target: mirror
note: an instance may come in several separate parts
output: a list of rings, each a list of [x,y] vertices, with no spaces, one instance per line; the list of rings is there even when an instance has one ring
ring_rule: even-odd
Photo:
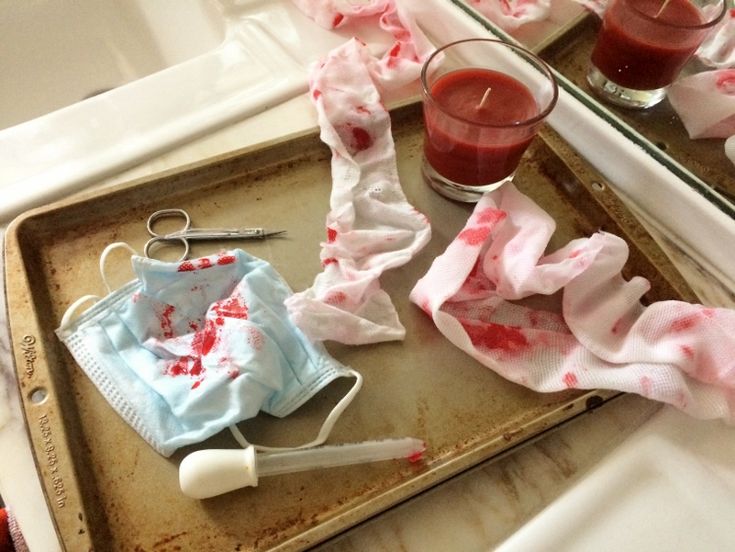
[[[557,71],[559,78],[559,85],[620,131],[728,216],[735,219],[735,167],[725,154],[724,139],[690,139],[677,114],[667,99],[647,110],[634,110],[603,103],[594,96],[586,79],[591,54],[601,23],[599,16],[587,10],[573,0],[552,0],[552,16],[547,21],[528,23],[509,33],[499,30],[471,8],[471,2],[452,0],[456,4],[487,28],[489,32],[504,40],[514,40],[532,50]],[[691,60],[683,71],[694,72],[702,69],[696,60]]]

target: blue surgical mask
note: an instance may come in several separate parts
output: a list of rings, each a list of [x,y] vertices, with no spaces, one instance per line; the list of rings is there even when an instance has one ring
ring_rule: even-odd
[[[331,413],[316,441],[301,446],[310,446],[324,441],[333,423],[359,389],[362,378],[329,356],[322,344],[310,342],[289,319],[283,302],[292,292],[271,265],[240,250],[236,250],[188,261],[170,263],[133,255],[132,266],[137,278],[101,299],[75,319],[73,314],[90,296],[81,297],[68,311],[56,333],[81,367],[119,415],[162,455],[169,456],[179,447],[202,441],[229,426],[242,444],[247,444],[233,425],[263,411],[278,417],[289,415],[337,377],[356,377],[356,385]],[[101,260],[104,280],[104,262],[108,249]]]

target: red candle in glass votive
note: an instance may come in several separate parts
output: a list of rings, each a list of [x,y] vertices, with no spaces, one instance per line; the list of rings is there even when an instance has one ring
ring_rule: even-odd
[[[500,181],[512,174],[534,136],[533,131],[518,132],[511,128],[515,123],[533,118],[540,112],[529,90],[517,80],[503,73],[484,69],[461,69],[441,76],[432,86],[431,92],[435,105],[426,107],[425,123],[427,137],[424,143],[424,152],[429,163],[441,175],[459,184],[477,186]],[[454,123],[453,118],[471,124]],[[508,139],[504,139],[504,134],[509,134]],[[511,125],[510,131],[504,128]]]
[[[423,171],[426,182],[442,195],[462,201],[477,201],[482,194],[498,187],[511,179],[525,151],[555,103],[557,95],[556,84],[548,67],[540,60],[524,49],[495,40],[472,39],[448,45],[434,53],[427,61],[422,72],[425,129]]]
[[[605,12],[601,29],[591,56],[592,65],[587,79],[593,90],[610,102],[627,107],[644,108],[654,105],[662,100],[665,95],[665,88],[674,81],[684,66],[725,12],[724,0],[613,0]]]

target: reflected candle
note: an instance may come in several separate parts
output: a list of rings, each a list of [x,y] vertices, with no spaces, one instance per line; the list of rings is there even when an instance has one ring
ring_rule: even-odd
[[[498,187],[511,179],[524,153],[556,101],[556,85],[547,67],[534,56],[535,67],[524,58],[533,55],[523,49],[494,40],[474,39],[447,45],[430,57],[422,70],[424,121],[425,127],[423,173],[427,182],[442,195],[462,201],[477,201],[482,194]],[[523,57],[510,56],[519,50]]]
[[[591,56],[592,66],[588,75],[588,81],[594,90],[604,98],[619,105],[642,108],[649,107],[661,101],[665,95],[665,87],[672,83],[714,25],[724,15],[724,0],[613,0],[606,10],[598,37]]]

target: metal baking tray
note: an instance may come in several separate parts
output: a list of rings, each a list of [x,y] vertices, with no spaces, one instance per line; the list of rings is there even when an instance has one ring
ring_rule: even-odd
[[[385,274],[381,282],[392,297],[407,331],[406,341],[356,347],[328,343],[332,355],[364,374],[364,387],[332,432],[331,444],[410,435],[425,440],[429,446],[422,463],[394,461],[261,479],[260,485],[202,501],[186,498],[178,488],[178,464],[187,453],[200,448],[231,448],[236,445],[227,431],[164,459],[122,421],[92,385],[53,333],[66,307],[81,294],[105,294],[98,272],[99,255],[105,245],[122,239],[141,251],[147,236],[145,220],[155,209],[175,207],[187,209],[195,226],[265,226],[289,231],[285,239],[230,244],[271,262],[296,291],[308,287],[319,270],[319,242],[324,239],[330,187],[330,154],[315,130],[34,210],[14,221],[6,235],[6,288],[13,348],[22,403],[37,466],[57,532],[66,550],[290,550],[310,547],[434,485],[610,399],[617,393],[596,391],[539,394],[506,381],[447,342],[424,313],[408,301],[409,291],[463,226],[472,206],[450,202],[426,187],[420,175],[422,128],[420,105],[412,104],[391,111],[400,177],[409,200],[433,222],[433,236],[429,245],[408,264]],[[695,299],[693,293],[654,242],[588,164],[547,128],[528,151],[517,174],[517,186],[544,207],[559,224],[550,248],[601,229],[623,236],[632,248],[626,275],[641,274],[653,282],[646,299]],[[252,442],[275,445],[296,444],[315,434],[322,419],[351,382],[332,385],[282,421],[263,414],[240,425]],[[110,271],[119,286],[131,277],[129,259],[121,255],[110,258]],[[223,243],[200,243],[193,250],[194,256],[221,250]]]

